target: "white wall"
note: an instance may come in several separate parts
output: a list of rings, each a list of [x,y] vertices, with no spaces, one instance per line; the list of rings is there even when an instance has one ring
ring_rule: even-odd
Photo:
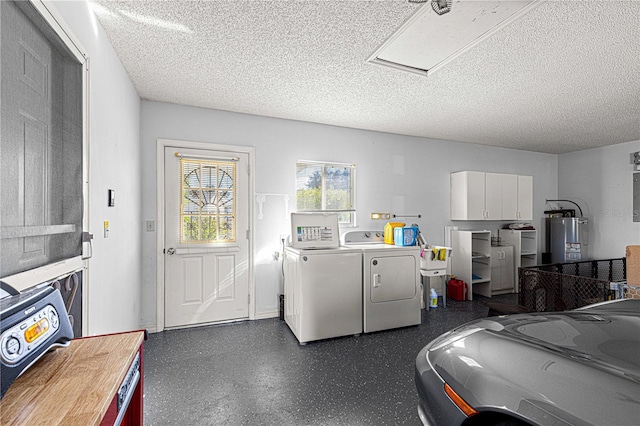
[[[630,161],[630,153],[640,151],[640,140],[621,144],[560,155],[558,161],[558,192],[559,198],[571,200],[577,202],[590,222],[590,257],[603,259],[625,257],[625,245],[640,244],[640,222],[633,222],[633,167]],[[569,208],[574,208],[569,204],[565,205]]]
[[[497,230],[499,223],[452,223],[449,219],[449,173],[462,170],[473,170],[534,175],[534,224],[540,231],[546,198],[569,198],[579,202],[592,223],[591,244],[595,257],[616,257],[624,255],[624,246],[640,242],[640,223],[632,223],[631,170],[628,153],[640,150],[639,141],[558,156],[380,133],[143,101],[140,113],[140,100],[100,26],[83,1],[54,1],[55,6],[90,56],[91,76],[90,135],[90,231],[95,237],[89,275],[90,333],[95,334],[144,327],[154,328],[156,319],[156,270],[155,233],[143,231],[144,220],[156,220],[156,138],[167,138],[256,147],[256,193],[283,194],[267,197],[263,207],[264,219],[255,221],[256,312],[260,315],[273,315],[277,310],[277,296],[281,291],[280,263],[271,256],[279,247],[278,235],[289,233],[288,213],[295,210],[294,171],[296,159],[356,162],[358,222],[360,229],[381,229],[385,222],[371,222],[367,217],[371,211],[388,211],[398,214],[423,214],[416,222],[432,244],[443,244],[443,230],[446,225]],[[107,188],[116,190],[116,207],[106,207]],[[103,238],[102,223],[110,221],[111,232],[108,239]],[[289,197],[288,210],[285,206],[284,194]]]
[[[449,174],[454,171],[473,170],[534,175],[534,224],[541,223],[545,198],[557,197],[557,155],[551,155],[366,131],[153,102],[143,101],[141,119],[143,194],[142,220],[156,220],[156,142],[158,138],[176,139],[255,147],[255,180],[257,193],[289,195],[288,211],[283,196],[267,196],[263,208],[264,219],[258,220],[256,202],[255,243],[256,311],[259,316],[277,314],[277,297],[281,290],[281,264],[271,256],[279,247],[279,234],[290,234],[288,213],[295,210],[295,161],[300,160],[315,160],[357,163],[357,219],[360,229],[382,229],[385,221],[369,221],[369,212],[389,212],[397,214],[421,214],[422,218],[406,222],[417,222],[431,244],[442,244],[444,240],[444,227],[453,223],[449,219]],[[156,269],[155,233],[143,232],[142,326],[153,328],[156,320]],[[478,224],[456,223],[465,228],[474,225],[484,229],[498,230],[499,223],[489,222]]]
[[[89,263],[88,281],[85,288],[89,298],[89,334],[95,334],[115,332],[140,328],[141,231],[141,213],[140,100],[101,26],[96,21],[89,9],[89,3],[82,1],[55,1],[54,5],[89,55],[90,73],[90,221],[89,232],[94,233],[93,256]],[[107,207],[107,189],[115,190],[116,200],[115,207]],[[110,234],[108,239],[103,238],[103,221],[110,221]]]

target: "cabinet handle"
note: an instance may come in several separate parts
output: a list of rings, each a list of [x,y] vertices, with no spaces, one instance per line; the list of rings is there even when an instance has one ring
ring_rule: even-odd
[[[373,278],[373,287],[379,287],[380,285],[380,274],[374,274]]]

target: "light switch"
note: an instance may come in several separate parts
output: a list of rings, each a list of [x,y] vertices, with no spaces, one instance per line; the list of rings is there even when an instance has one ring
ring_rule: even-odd
[[[147,220],[146,223],[146,231],[149,232],[154,232],[155,230],[155,222],[152,220]]]

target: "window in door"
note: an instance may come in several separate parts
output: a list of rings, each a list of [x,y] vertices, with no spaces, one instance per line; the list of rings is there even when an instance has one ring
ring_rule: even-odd
[[[297,161],[296,166],[296,200],[297,210],[301,212],[338,212],[340,225],[355,226],[355,165],[351,164],[316,162],[309,161]]]
[[[201,243],[224,243],[236,241],[236,200],[235,193],[236,171],[236,163],[232,162],[182,158],[180,163],[182,188],[180,213],[181,227],[181,242],[186,244]]]

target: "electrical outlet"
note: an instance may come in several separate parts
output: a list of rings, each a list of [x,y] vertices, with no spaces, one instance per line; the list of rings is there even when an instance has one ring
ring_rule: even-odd
[[[370,219],[373,220],[389,220],[391,216],[390,213],[380,212],[374,212],[370,214]]]

